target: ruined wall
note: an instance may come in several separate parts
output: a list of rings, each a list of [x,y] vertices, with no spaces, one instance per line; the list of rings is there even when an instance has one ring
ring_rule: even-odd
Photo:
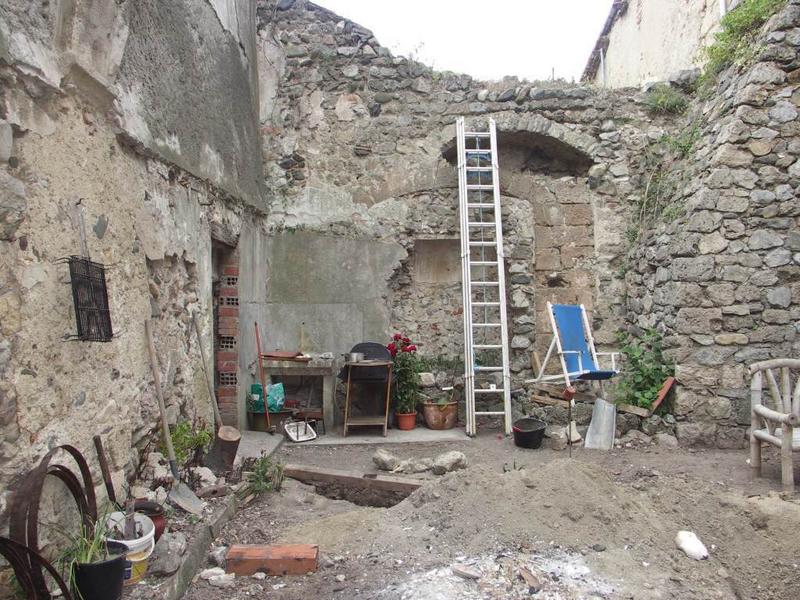
[[[470,76],[436,72],[423,65],[389,53],[367,30],[310,2],[259,2],[259,61],[262,132],[271,203],[267,237],[306,236],[305,252],[330,265],[335,284],[317,276],[295,283],[310,297],[337,298],[340,285],[362,286],[360,272],[369,273],[370,297],[389,306],[390,313],[376,315],[370,330],[363,329],[364,311],[341,304],[322,310],[317,302],[302,303],[265,283],[270,304],[291,305],[272,326],[278,339],[296,339],[301,322],[326,316],[333,340],[312,350],[346,351],[354,331],[405,332],[420,343],[423,354],[459,358],[462,342],[457,185],[455,162],[455,118],[468,116],[468,127],[485,128],[490,117],[497,121],[509,307],[511,311],[512,368],[516,387],[530,374],[530,351],[547,343],[542,315],[545,301],[584,302],[592,312],[600,344],[610,343],[621,321],[624,283],[615,273],[626,248],[623,239],[636,154],[647,143],[648,120],[632,96],[558,84],[545,86],[512,79],[491,85],[471,80]],[[393,246],[393,258],[376,271],[368,257],[386,244]],[[301,259],[304,271],[311,260],[308,254]]]
[[[675,2],[667,2],[663,0],[624,0],[616,3],[621,7],[610,29],[599,42],[605,49],[605,85],[609,87],[638,87],[645,83],[655,81],[665,81],[677,72],[702,64],[701,50],[713,40],[713,34],[718,28],[722,14],[720,0],[683,0]],[[594,65],[597,70],[591,74],[590,80],[599,85],[603,84],[602,68],[597,61]]]
[[[254,59],[255,26],[250,2],[121,2],[117,1],[27,2],[13,0],[0,6],[0,391],[0,523],[16,480],[52,446],[69,442],[83,451],[96,469],[90,436],[102,433],[118,490],[135,469],[141,449],[156,438],[158,416],[142,323],[151,316],[170,420],[198,419],[210,424],[212,415],[189,311],[197,310],[207,352],[211,356],[211,237],[236,242],[243,217],[256,220],[253,207],[263,207]],[[93,259],[106,265],[110,308],[115,337],[108,343],[64,341],[76,328],[67,266],[58,259],[81,253],[78,200],[85,216],[88,249]]]
[[[800,125],[798,121],[799,90],[800,2],[791,0],[785,9],[766,24],[763,30],[763,48],[755,63],[743,70],[734,66],[721,74],[718,86],[710,99],[699,101],[687,118],[687,130],[695,130],[699,137],[689,158],[677,165],[671,176],[682,175],[683,182],[673,200],[683,208],[676,219],[651,231],[632,254],[631,271],[627,274],[629,318],[640,327],[658,327],[664,334],[680,385],[674,402],[680,442],[733,448],[743,446],[750,412],[746,366],[758,360],[797,356],[800,351],[800,213]]]

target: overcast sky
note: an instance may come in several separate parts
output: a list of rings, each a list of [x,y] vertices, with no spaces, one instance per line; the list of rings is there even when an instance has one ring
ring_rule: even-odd
[[[396,0],[314,0],[319,4],[373,31],[378,40],[397,54],[413,57],[437,69],[466,73],[480,79],[499,79],[506,75],[515,75],[529,79],[549,79],[553,70],[557,78],[578,80],[610,9],[613,0]]]

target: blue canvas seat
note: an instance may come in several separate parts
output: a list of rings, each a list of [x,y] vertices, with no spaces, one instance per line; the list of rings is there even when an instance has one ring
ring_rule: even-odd
[[[569,387],[573,381],[600,381],[610,379],[619,373],[616,367],[616,352],[604,353],[596,352],[584,305],[553,304],[548,301],[547,309],[553,331],[553,338],[537,377],[532,381],[537,382],[551,381],[563,378]],[[562,369],[562,374],[545,374],[548,363],[554,352],[558,354]],[[598,361],[598,355],[610,355],[611,369],[601,368]]]

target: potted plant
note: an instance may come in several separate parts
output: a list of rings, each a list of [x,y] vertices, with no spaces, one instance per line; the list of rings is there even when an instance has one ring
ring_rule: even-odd
[[[422,402],[423,414],[427,427],[434,430],[443,430],[453,428],[457,420],[457,409],[458,403],[452,396],[442,395],[435,399],[427,399]]]
[[[416,408],[419,398],[419,393],[421,364],[417,353],[417,347],[409,338],[398,333],[393,336],[393,341],[386,346],[393,358],[393,369],[395,412],[397,427],[401,430],[413,430],[416,423]]]
[[[99,518],[92,528],[84,523],[77,534],[67,534],[68,544],[61,556],[65,577],[76,598],[83,600],[117,600],[121,599],[126,565],[126,547],[122,544],[107,540],[106,518]]]

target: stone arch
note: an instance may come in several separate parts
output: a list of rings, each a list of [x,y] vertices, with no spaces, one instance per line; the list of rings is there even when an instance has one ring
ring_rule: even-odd
[[[537,114],[522,114],[511,112],[500,112],[490,116],[496,120],[498,135],[498,144],[501,148],[505,145],[525,147],[536,151],[552,163],[557,162],[571,174],[578,176],[585,175],[594,162],[593,158],[598,143],[590,136],[574,130]],[[438,136],[441,141],[441,155],[453,165],[456,161],[456,142],[453,125],[441,129]],[[486,129],[488,119],[485,117],[469,118],[470,126],[479,129]]]

